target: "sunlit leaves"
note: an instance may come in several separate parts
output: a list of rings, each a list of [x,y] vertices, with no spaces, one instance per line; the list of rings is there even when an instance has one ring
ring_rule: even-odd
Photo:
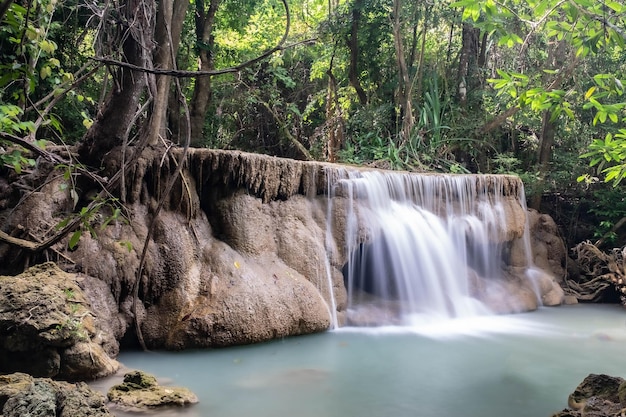
[[[619,129],[615,134],[607,133],[604,139],[595,139],[589,146],[589,151],[581,156],[583,158],[590,158],[590,166],[597,167],[598,172],[604,174],[606,182],[612,182],[615,186],[622,181],[626,175],[626,165],[622,162],[626,160],[626,129]],[[579,177],[579,182],[586,179],[583,177]]]

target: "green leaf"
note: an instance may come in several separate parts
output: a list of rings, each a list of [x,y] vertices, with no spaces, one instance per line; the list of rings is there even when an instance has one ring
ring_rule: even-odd
[[[55,226],[55,229],[59,230],[65,227],[66,227],[70,220],[70,218],[65,218]]]
[[[52,41],[47,40],[43,40],[39,43],[39,47],[45,52],[49,54],[50,54],[54,53],[57,48],[57,44]]]
[[[52,72],[51,68],[47,65],[40,69],[40,75],[41,79],[45,79],[51,75],[52,73]]]
[[[78,243],[80,239],[82,234],[82,230],[79,229],[75,231],[70,238],[68,245],[69,249],[72,250],[75,248]]]

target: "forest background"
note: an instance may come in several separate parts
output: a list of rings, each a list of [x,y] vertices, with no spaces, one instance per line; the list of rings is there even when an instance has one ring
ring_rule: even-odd
[[[172,145],[244,150],[284,157],[366,165],[391,169],[461,173],[513,173],[524,179],[529,206],[551,214],[560,226],[568,247],[585,239],[599,239],[598,245],[621,245],[620,227],[626,222],[626,202],[621,181],[626,173],[626,104],[623,93],[626,80],[626,5],[623,0],[504,0],[500,1],[318,0],[0,0],[0,163],[3,177],[14,178],[35,168],[37,154],[53,160],[67,178],[78,214],[85,215],[78,203],[85,199],[72,181],[78,173],[102,181],[105,156],[117,146],[162,146],[165,151]],[[73,146],[77,150],[57,159],[48,151]]]

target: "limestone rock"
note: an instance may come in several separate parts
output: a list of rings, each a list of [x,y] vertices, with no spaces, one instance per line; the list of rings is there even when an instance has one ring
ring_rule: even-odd
[[[126,206],[130,222],[112,224],[98,232],[97,238],[84,234],[74,251],[64,253],[73,269],[87,275],[55,290],[39,278],[19,281],[20,290],[12,295],[4,293],[12,277],[0,277],[0,371],[20,370],[42,375],[77,378],[84,373],[90,378],[109,373],[116,367],[99,354],[117,355],[119,340],[135,341],[133,321],[137,320],[148,348],[178,349],[243,344],[327,330],[334,315],[345,322],[347,299],[342,270],[351,255],[347,252],[345,227],[355,219],[359,244],[372,238],[371,228],[359,219],[365,210],[348,211],[348,192],[338,185],[349,171],[366,169],[324,163],[297,161],[247,153],[202,149],[189,149],[181,180],[172,188],[154,225],[152,240],[148,242],[144,270],[139,283],[139,301],[134,312],[133,294],[141,253],[158,199],[163,195],[163,185],[176,167],[173,162],[182,150],[174,148],[170,157],[147,153],[128,175]],[[521,243],[527,216],[519,199],[522,183],[516,176],[477,176],[475,186],[503,197],[502,212],[506,220],[488,239],[510,250],[509,265],[522,268],[528,265]],[[43,236],[40,224],[54,224],[61,220],[55,215],[73,206],[69,192],[60,192],[59,182],[52,182],[27,198],[33,209],[8,216],[3,229],[18,237],[22,229]],[[536,309],[538,299],[522,275],[508,271],[502,283],[487,291],[488,282],[476,280],[474,293],[483,295],[496,312],[504,313]],[[544,258],[535,256],[535,262],[558,278],[558,239],[548,218],[539,216],[535,228]],[[546,282],[543,303],[557,304],[560,298],[559,289]],[[70,301],[65,293],[80,294],[76,283],[83,289],[80,300]],[[34,316],[42,316],[43,322],[35,325]],[[335,194],[328,192],[328,186],[338,186]]]
[[[553,415],[553,417],[598,417],[615,416],[619,415],[624,406],[622,402],[624,395],[624,386],[626,381],[622,378],[609,376],[604,374],[589,374],[578,386],[568,399],[569,408]]]
[[[33,377],[24,373],[12,373],[14,374],[0,375],[0,411],[8,399],[17,394],[28,389],[33,382]]]
[[[533,261],[536,266],[550,273],[556,278],[557,282],[561,283],[566,276],[567,252],[563,239],[559,236],[559,232],[557,226],[552,217],[547,214],[542,214],[534,210],[530,209],[528,210],[531,245],[533,256]]]
[[[542,269],[532,268],[526,273],[529,278],[534,284],[538,290],[542,305],[547,306],[554,306],[563,305],[565,297],[564,291],[558,283],[553,275]]]
[[[30,373],[35,376],[52,377],[56,376],[74,380],[81,379],[91,379],[108,375],[116,371],[119,365],[107,355],[99,344],[93,341],[100,332],[96,327],[93,320],[94,313],[90,310],[88,302],[79,286],[75,275],[65,273],[52,263],[47,263],[30,268],[23,273],[14,277],[0,276],[0,371],[9,372],[21,371]]]
[[[140,371],[133,371],[126,373],[122,384],[111,387],[107,394],[110,401],[124,409],[137,411],[156,408],[166,406],[184,406],[197,403],[198,399],[189,389],[182,387],[159,386],[154,376]]]
[[[105,396],[91,389],[84,383],[70,384],[72,383],[54,381],[46,378],[34,378],[25,374],[16,373],[0,377],[0,409],[4,417],[48,417],[52,416],[63,417],[108,417],[112,416],[105,404]]]

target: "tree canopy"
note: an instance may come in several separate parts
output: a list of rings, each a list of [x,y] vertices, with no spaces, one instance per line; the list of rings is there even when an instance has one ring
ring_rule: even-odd
[[[43,153],[48,145],[77,144],[76,160],[62,162],[102,176],[102,156],[118,147],[142,148],[162,144],[246,150],[288,157],[373,165],[383,168],[475,173],[514,173],[522,176],[537,208],[547,194],[606,190],[594,182],[598,177],[619,187],[626,172],[626,118],[624,97],[626,26],[626,6],[622,0],[477,0],[410,2],[406,0],[117,0],[86,2],[79,0],[1,0],[0,5],[0,163],[18,174],[35,164],[33,151]],[[625,213],[615,209],[611,214],[613,224]]]

